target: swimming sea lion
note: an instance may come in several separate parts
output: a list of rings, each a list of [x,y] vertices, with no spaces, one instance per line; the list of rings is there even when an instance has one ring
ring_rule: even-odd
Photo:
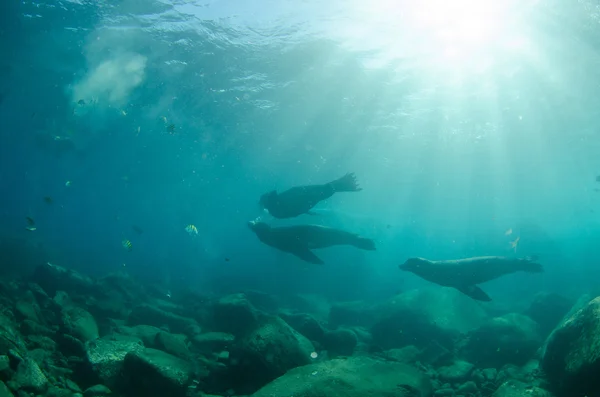
[[[528,257],[519,259],[491,256],[452,260],[433,261],[422,258],[411,258],[399,266],[400,270],[409,271],[428,281],[444,286],[455,288],[473,299],[481,301],[491,301],[490,297],[480,288],[476,284],[487,282],[505,275],[521,271],[532,273],[539,273],[543,272],[542,266],[535,262],[535,258]]]
[[[346,231],[318,225],[303,225],[280,227],[272,227],[263,222],[252,221],[248,223],[249,228],[253,231],[262,242],[279,250],[290,253],[307,262],[315,264],[321,264],[325,263],[310,250],[315,249],[324,248],[336,245],[351,245],[360,249],[372,251],[376,249],[374,241]]]
[[[352,192],[362,190],[357,183],[354,173],[349,173],[334,181],[325,184],[300,186],[291,188],[279,194],[274,190],[261,196],[259,203],[261,207],[267,210],[273,216],[280,219],[295,217],[306,213],[310,214],[310,210],[321,201],[330,198],[335,192]]]

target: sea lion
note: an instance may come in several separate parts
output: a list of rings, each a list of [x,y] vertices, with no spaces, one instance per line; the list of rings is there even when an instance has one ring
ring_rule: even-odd
[[[359,235],[333,228],[316,225],[303,225],[280,227],[272,227],[263,222],[255,221],[250,221],[248,224],[249,228],[256,234],[260,241],[279,250],[290,253],[307,262],[315,264],[321,264],[325,263],[310,250],[315,249],[324,248],[336,245],[351,245],[360,249],[372,251],[376,249],[374,241],[370,239],[361,237]]]
[[[490,297],[480,288],[476,284],[484,283],[505,275],[521,271],[532,273],[543,273],[543,266],[535,262],[536,258],[511,258],[492,256],[486,256],[452,260],[433,261],[422,258],[411,258],[399,266],[400,270],[409,271],[428,281],[444,286],[455,288],[473,299],[481,301],[491,301]]]
[[[293,187],[279,194],[274,190],[262,195],[259,201],[260,206],[268,211],[273,216],[280,219],[291,218],[304,214],[308,214],[315,215],[309,211],[321,201],[329,198],[337,192],[353,192],[362,190],[358,185],[354,173],[348,173],[342,177],[329,183],[318,185],[310,185]]]

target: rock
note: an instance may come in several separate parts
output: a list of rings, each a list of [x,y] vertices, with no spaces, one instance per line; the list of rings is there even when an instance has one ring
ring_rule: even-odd
[[[27,350],[26,345],[18,331],[17,331],[13,321],[5,315],[0,313],[0,355],[8,354],[9,350],[14,350],[18,352],[26,352]]]
[[[133,309],[128,319],[128,325],[133,326],[142,324],[155,326],[159,328],[164,327],[168,328],[169,332],[178,333],[185,333],[192,325],[197,325],[195,321],[189,318],[180,316],[157,308],[146,304],[142,304]]]
[[[190,363],[169,354],[155,349],[147,348],[142,350],[128,353],[125,359],[124,370],[124,374],[127,379],[129,387],[134,390],[136,395],[154,396],[158,397],[169,396],[185,396],[188,387],[191,383],[193,379],[193,369]]]
[[[202,334],[196,336],[191,339],[192,343],[199,348],[202,352],[207,353],[220,352],[218,351],[226,350],[232,345],[235,339],[235,336],[231,334],[219,332],[210,332]]]
[[[13,397],[13,395],[12,393],[3,381],[0,381],[0,397]]]
[[[600,297],[597,297],[573,314],[554,330],[548,339],[541,363],[543,369],[547,375],[549,380],[559,395],[588,396],[600,395],[600,379],[597,375],[600,371]]]
[[[121,293],[117,291],[110,291],[102,291],[101,296],[95,297],[90,297],[87,302],[87,307],[92,315],[96,318],[103,319],[101,318],[123,319],[121,320],[127,319],[131,312],[130,307]]]
[[[485,380],[492,381],[496,379],[497,375],[497,370],[494,368],[487,368],[482,370],[481,371],[481,372]]]
[[[420,350],[412,345],[410,345],[400,349],[392,349],[385,352],[382,356],[390,360],[399,362],[407,364],[413,364],[418,361],[421,354]]]
[[[499,368],[507,364],[523,365],[534,356],[536,351],[542,344],[542,339],[539,332],[537,323],[526,316],[514,312],[506,315],[492,319],[476,330],[469,333],[466,339],[460,348],[462,356],[480,367],[490,367]]]
[[[10,365],[10,360],[8,356],[6,355],[1,355],[0,358],[0,380],[8,380],[10,377],[11,370]]]
[[[479,394],[479,390],[475,382],[471,381],[467,381],[458,387],[457,392],[458,394],[465,395],[477,395]]]
[[[85,390],[83,394],[84,397],[102,397],[110,395],[112,393],[110,389],[102,384],[98,384],[90,387]]]
[[[348,356],[352,355],[356,346],[357,346],[358,340],[356,334],[350,330],[346,329],[338,329],[338,330],[326,332],[323,337],[323,347],[331,356],[335,356],[339,355]]]
[[[450,388],[441,388],[443,389],[438,389],[434,392],[434,396],[437,397],[453,397],[455,396],[455,392],[454,389]]]
[[[176,335],[161,331],[156,336],[155,340],[155,344],[156,348],[180,358],[184,359],[189,358],[191,354],[187,346],[186,341],[187,337],[184,335]]]
[[[281,312],[279,316],[298,332],[307,338],[312,341],[322,341],[325,333],[325,330],[319,322],[313,317],[307,314],[302,314]]]
[[[213,314],[216,330],[226,332],[235,335],[242,335],[257,325],[259,313],[249,301],[244,294],[234,294],[222,298],[213,306]]]
[[[107,386],[111,388],[115,387],[118,383],[120,372],[123,367],[125,356],[130,352],[141,352],[144,348],[142,343],[139,339],[130,337],[118,337],[114,335],[110,337],[106,337],[85,343],[86,359],[97,379]]]
[[[13,380],[19,385],[19,389],[32,392],[42,393],[48,388],[48,380],[35,361],[30,358],[26,358],[20,362],[17,368],[15,376]]]
[[[145,347],[155,347],[156,338],[157,334],[161,332],[160,328],[154,326],[146,325],[137,325],[132,327],[124,326],[117,327],[116,332],[123,335],[131,336],[139,338],[143,343]]]
[[[373,343],[385,350],[395,348],[399,348],[411,344],[421,348],[427,345],[433,340],[449,349],[454,348],[454,340],[461,334],[475,329],[485,323],[488,318],[485,312],[478,303],[451,288],[437,288],[435,289],[411,290],[398,295],[386,303],[375,308],[377,320],[371,328]]]
[[[329,314],[329,325],[333,327],[344,326],[354,326],[370,328],[377,320],[377,314],[372,307],[361,301],[354,301],[352,302],[345,302],[332,305]]]
[[[262,378],[269,380],[275,379],[293,368],[311,363],[311,353],[315,350],[311,342],[292,328],[278,316],[267,316],[261,320],[260,325],[242,338],[237,346],[241,355],[240,359],[248,363],[250,372],[256,374],[257,379]]]
[[[73,306],[62,310],[63,324],[67,333],[85,343],[99,338],[99,333],[98,326],[93,316],[89,312],[79,307]]]
[[[554,397],[551,393],[545,390],[538,387],[528,385],[524,383],[517,381],[512,380],[503,383],[493,394],[492,397],[521,397],[525,396],[538,397]],[[575,397],[575,394],[569,394],[568,396]]]
[[[73,393],[71,390],[66,389],[54,386],[50,386],[47,391],[45,395],[47,397],[72,397]]]
[[[21,333],[25,336],[40,335],[44,335],[50,337],[55,337],[56,331],[31,320],[25,318],[20,324],[20,329]]]
[[[452,365],[439,368],[437,371],[441,380],[445,382],[449,382],[453,383],[458,382],[463,382],[468,380],[474,368],[474,365],[466,361],[458,360],[453,363]]]
[[[273,296],[267,293],[260,291],[248,289],[243,291],[243,293],[253,306],[262,311],[269,313],[275,314],[280,306],[279,301]]]
[[[75,292],[88,296],[94,293],[97,289],[95,282],[90,278],[74,271],[49,263],[37,267],[34,272],[33,277],[34,281],[48,294],[52,296],[59,290],[70,292]]]
[[[69,379],[66,379],[65,382],[65,386],[70,390],[74,392],[79,392],[79,394],[82,390],[81,389],[76,383]]]
[[[547,336],[559,323],[573,305],[572,301],[556,293],[537,293],[529,308],[524,313],[539,324],[542,335]]]
[[[22,298],[17,301],[15,305],[15,313],[19,321],[29,320],[39,324],[42,323],[41,311],[37,303],[34,295],[31,291],[27,291]]]
[[[305,397],[365,397],[432,397],[432,386],[427,377],[415,368],[401,363],[381,361],[361,356],[344,359],[335,359],[295,368],[268,384],[252,395],[252,397],[288,397],[292,396]]]

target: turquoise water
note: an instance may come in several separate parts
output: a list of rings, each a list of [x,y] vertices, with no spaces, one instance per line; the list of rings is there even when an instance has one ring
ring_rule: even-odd
[[[124,271],[175,290],[180,285],[233,290],[240,286],[280,292],[322,292],[343,298],[388,296],[409,287],[427,285],[423,281],[396,268],[411,255],[443,260],[480,255],[539,256],[547,271],[542,275],[513,275],[485,288],[499,300],[526,299],[539,291],[558,291],[575,296],[597,288],[600,182],[598,93],[599,75],[597,6],[593,2],[539,1],[490,3],[466,1],[445,2],[245,1],[7,1],[3,2],[1,15],[0,104],[0,227],[5,253],[2,265],[7,272],[27,270],[43,260],[95,274]],[[377,252],[359,252],[346,247],[328,249],[319,254],[328,264],[315,268],[264,245],[247,229],[246,222],[260,216],[273,225],[316,223],[339,227],[376,239]],[[262,192],[331,180],[354,171],[364,191],[336,195],[320,206],[320,214],[283,221],[270,219],[257,205]],[[25,230],[27,215],[35,220],[36,231]],[[196,237],[184,231],[190,223],[199,229]],[[123,239],[132,242],[131,252],[122,247]],[[516,250],[509,244],[519,238]]]

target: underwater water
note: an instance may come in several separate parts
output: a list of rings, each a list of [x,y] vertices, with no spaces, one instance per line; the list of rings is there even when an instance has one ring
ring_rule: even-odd
[[[14,330],[10,354],[0,342],[0,362],[6,354],[10,369],[0,369],[0,393],[84,393],[89,397],[107,392],[85,389],[102,384],[118,395],[201,395],[276,395],[281,388],[309,397],[309,392],[272,383],[308,365],[325,365],[306,374],[337,369],[365,378],[384,372],[372,357],[413,366],[388,369],[409,379],[400,395],[503,396],[504,381],[518,382],[529,391],[568,396],[600,395],[585,371],[568,375],[543,359],[566,314],[584,306],[594,314],[593,298],[600,293],[600,50],[600,7],[591,0],[472,1],[393,1],[86,0],[4,1],[0,6],[0,266],[8,325],[1,331]],[[338,192],[323,199],[291,197],[315,206],[301,215],[279,219],[259,204],[262,194],[303,186],[325,185],[352,172],[362,191]],[[89,342],[117,335],[136,337],[154,354],[124,366],[125,386],[98,370]],[[81,357],[93,371],[33,354],[49,384],[20,387],[30,351],[52,350],[39,341],[40,334],[57,342],[56,354]],[[293,350],[277,347],[267,352],[240,342],[261,327],[263,315],[290,335],[304,337]],[[473,270],[451,262],[450,274],[440,270],[428,275],[398,269],[410,258],[444,261],[485,256],[508,258],[498,266],[484,261]],[[374,250],[345,245],[313,249],[324,264],[309,263],[297,256],[342,231],[372,240]],[[315,237],[316,229],[275,238],[278,249],[261,240],[249,222],[261,221],[273,227],[326,226],[325,237]],[[150,343],[127,327],[152,326],[169,335],[187,335],[183,353],[157,337]],[[191,376],[179,384],[160,370],[161,353],[184,361]],[[328,390],[326,395],[390,395],[382,384],[374,389]],[[155,373],[138,363],[145,362],[169,379],[155,387],[137,379]],[[472,299],[478,271],[491,301]],[[206,348],[207,331],[231,334],[237,342],[219,339]],[[522,271],[516,259],[541,263],[543,271]],[[396,352],[411,346],[425,354],[414,360]],[[50,367],[68,367],[73,377],[52,374]],[[469,343],[476,339],[491,349],[488,355]],[[127,344],[112,348],[127,353],[139,349]],[[354,366],[334,361],[338,356],[357,361]],[[446,352],[430,354],[432,340]],[[600,361],[588,357],[590,368],[600,368]],[[65,307],[60,290],[74,303]],[[79,322],[92,321],[92,332]],[[67,377],[81,388],[67,387]]]

